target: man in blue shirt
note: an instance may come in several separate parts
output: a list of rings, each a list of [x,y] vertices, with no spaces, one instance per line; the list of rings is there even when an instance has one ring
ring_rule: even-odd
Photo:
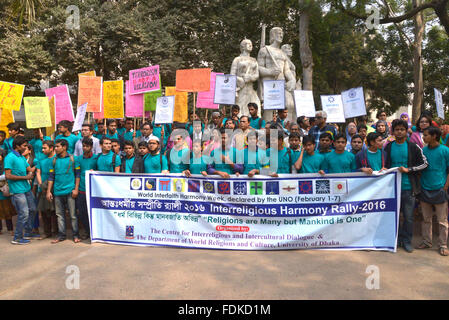
[[[65,139],[55,140],[55,147],[56,157],[53,159],[48,180],[47,199],[49,201],[55,200],[56,215],[58,222],[58,237],[50,243],[54,244],[66,240],[66,229],[65,216],[66,210],[68,211],[70,216],[73,235],[73,240],[76,244],[81,241],[79,237],[78,226],[78,220],[76,214],[75,200],[79,194],[80,172],[80,167],[74,156],[67,152],[68,147],[68,143]]]
[[[90,228],[89,224],[88,211],[86,199],[85,172],[92,170],[96,170],[97,155],[93,154],[93,139],[86,137],[82,139],[82,143],[83,153],[81,156],[77,156],[76,159],[80,166],[80,174],[79,193],[76,199],[76,207],[78,211],[79,215],[79,219],[83,225],[86,235],[81,236],[82,239],[86,239],[90,237]]]
[[[102,149],[102,153],[98,155],[97,162],[97,170],[107,172],[114,172],[119,173],[120,171],[121,161],[120,156],[112,151],[112,142],[110,138],[104,137],[100,142],[100,143]]]
[[[258,116],[258,105],[255,103],[251,103],[248,103],[248,108],[250,115],[250,127],[255,128],[253,129],[259,130],[265,128],[266,124],[265,120],[259,117]]]
[[[423,130],[423,142],[428,145],[423,148],[423,153],[429,164],[427,168],[422,171],[421,182],[422,191],[420,197],[422,208],[423,219],[422,226],[422,234],[423,240],[421,244],[418,248],[423,249],[432,247],[432,219],[435,214],[439,228],[439,239],[438,243],[440,256],[449,256],[449,251],[447,247],[448,233],[448,200],[447,193],[449,186],[449,148],[440,144],[441,131],[439,128],[431,126]]]
[[[76,142],[80,139],[78,136],[76,136],[70,132],[71,125],[69,121],[66,120],[62,120],[58,125],[59,130],[60,134],[56,136],[55,141],[58,140],[63,139],[67,141],[68,143],[68,147],[67,151],[69,154],[73,154],[74,152]]]
[[[30,239],[35,239],[40,238],[40,236],[32,233],[33,224],[36,213],[35,199],[31,191],[31,187],[28,181],[33,179],[34,175],[31,168],[22,154],[27,147],[28,143],[23,136],[17,136],[14,140],[12,146],[13,150],[5,157],[4,164],[5,174],[9,187],[11,195],[11,201],[15,208],[18,214],[16,228],[12,242],[12,244],[28,244]],[[25,229],[25,234],[22,233]]]
[[[407,140],[408,123],[403,120],[397,119],[392,122],[392,129],[395,140],[385,146],[385,167],[388,169],[398,167],[402,175],[401,182],[401,206],[400,211],[403,215],[403,222],[399,225],[398,246],[403,246],[405,250],[410,253],[413,252],[412,242],[413,232],[413,226],[415,202],[415,196],[420,193],[421,189],[420,178],[421,171],[425,169],[428,165],[426,158],[423,154],[422,150],[414,143]]]
[[[315,121],[315,126],[312,127],[309,131],[309,135],[313,135],[315,138],[316,143],[316,147],[318,150],[321,134],[322,134],[328,131],[331,132],[332,136],[335,137],[337,133],[337,131],[335,127],[326,123],[327,119],[327,113],[323,111],[318,111],[316,112]]]

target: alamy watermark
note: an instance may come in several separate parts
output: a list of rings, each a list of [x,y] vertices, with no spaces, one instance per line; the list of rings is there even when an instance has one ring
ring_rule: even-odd
[[[79,30],[80,28],[80,12],[79,8],[75,5],[71,5],[66,8],[66,14],[70,15],[66,18],[66,28],[70,30]]]
[[[368,290],[379,290],[380,288],[380,270],[378,266],[374,265],[369,265],[366,269],[365,273],[369,275],[365,281],[365,285]]]
[[[65,284],[67,289],[70,290],[76,289],[80,289],[80,270],[78,266],[74,265],[70,265],[66,267],[66,269],[65,273],[69,275],[66,279]]]

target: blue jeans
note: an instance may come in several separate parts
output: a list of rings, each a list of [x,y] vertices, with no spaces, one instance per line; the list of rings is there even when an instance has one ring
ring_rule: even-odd
[[[414,218],[415,198],[413,195],[411,190],[401,190],[401,206],[400,210],[403,215],[403,222],[399,228],[399,242],[406,244],[411,244],[412,239],[413,235],[413,222]]]
[[[87,204],[86,199],[86,194],[82,192],[78,192],[80,193],[76,199],[76,206],[78,210],[79,216],[79,218],[84,228],[89,236],[90,236],[90,228],[89,221]]]
[[[76,215],[75,204],[75,199],[72,198],[71,194],[61,196],[55,196],[55,205],[58,227],[58,239],[62,240],[66,240],[66,230],[65,213],[68,209],[70,217],[73,235],[74,239],[79,237],[78,226],[78,220]]]
[[[19,194],[15,194],[11,196],[11,201],[15,208],[18,214],[16,228],[14,236],[14,239],[23,239],[23,232],[25,229],[25,236],[31,235],[33,227],[34,220],[36,215],[36,209],[35,200],[33,195],[31,191],[27,191],[29,192]]]

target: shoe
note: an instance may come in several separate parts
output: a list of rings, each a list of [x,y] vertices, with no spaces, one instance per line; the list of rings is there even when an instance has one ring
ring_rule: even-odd
[[[20,245],[25,245],[30,243],[30,240],[22,239],[14,239],[10,242],[13,244]]]
[[[412,253],[413,252],[413,248],[411,244],[407,243],[403,243],[404,250],[409,253]]]
[[[448,256],[449,255],[449,251],[448,248],[444,247],[440,247],[439,250],[440,255],[444,256]]]
[[[26,234],[24,235],[24,239],[29,240],[42,240],[42,238],[40,234],[33,233],[31,234]]]

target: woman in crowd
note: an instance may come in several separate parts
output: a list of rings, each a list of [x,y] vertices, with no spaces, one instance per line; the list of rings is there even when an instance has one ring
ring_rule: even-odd
[[[423,136],[423,130],[431,126],[432,122],[432,118],[428,115],[426,114],[422,114],[418,119],[417,123],[416,124],[416,132],[413,132],[411,136],[410,137],[410,142],[413,142],[417,144],[421,149],[427,144],[424,143]]]

